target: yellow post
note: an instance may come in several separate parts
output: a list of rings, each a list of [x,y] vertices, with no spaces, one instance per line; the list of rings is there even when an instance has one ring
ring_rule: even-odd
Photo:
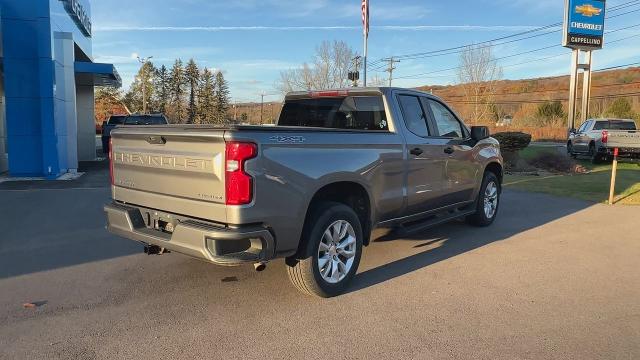
[[[610,186],[609,203],[611,205],[613,205],[614,201],[615,187],[616,176],[617,170],[617,166],[618,148],[614,148],[614,156],[612,166],[612,173]]]

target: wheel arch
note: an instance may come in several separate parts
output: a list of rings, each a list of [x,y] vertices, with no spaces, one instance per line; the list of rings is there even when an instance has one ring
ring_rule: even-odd
[[[503,165],[498,162],[491,162],[487,164],[485,168],[485,172],[488,171],[494,173],[498,179],[500,183],[501,186],[503,182]]]
[[[302,234],[306,234],[308,226],[311,226],[310,219],[318,205],[324,202],[334,202],[343,204],[353,209],[360,220],[363,232],[363,244],[368,245],[370,241],[370,236],[373,223],[373,209],[372,198],[369,192],[365,186],[355,181],[339,181],[325,184],[315,191],[308,204],[305,216]],[[296,257],[304,255],[302,252],[306,246],[301,238]]]

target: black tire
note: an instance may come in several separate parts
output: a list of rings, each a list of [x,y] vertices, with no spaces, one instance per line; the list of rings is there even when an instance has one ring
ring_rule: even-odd
[[[473,214],[466,217],[466,220],[469,224],[480,227],[485,227],[492,224],[497,216],[500,203],[501,185],[497,177],[493,172],[485,171],[476,202],[476,212]],[[492,215],[490,217],[485,211],[485,200],[487,189],[492,182],[496,188],[495,209]]]
[[[576,154],[574,153],[572,144],[573,143],[569,142],[567,144],[567,152],[570,157],[575,158],[576,158]]]
[[[325,202],[318,205],[308,218],[304,228],[301,240],[302,259],[287,259],[287,270],[290,280],[297,289],[306,294],[326,298],[342,294],[347,288],[356,273],[361,258],[363,245],[363,235],[362,228],[359,218],[352,208],[336,202]],[[350,224],[355,235],[355,255],[346,275],[336,283],[332,283],[324,279],[320,272],[319,258],[320,254],[320,243],[323,239],[326,230],[338,221],[345,221]],[[344,258],[343,263],[349,259]],[[328,250],[324,255],[328,255]]]
[[[591,143],[589,146],[589,153],[590,160],[592,164],[598,164],[601,162],[601,158],[600,154],[598,154],[595,148],[595,144]]]

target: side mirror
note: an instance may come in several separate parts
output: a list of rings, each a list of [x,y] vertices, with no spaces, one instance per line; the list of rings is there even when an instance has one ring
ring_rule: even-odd
[[[490,137],[490,131],[488,127],[484,126],[472,126],[471,129],[471,138],[475,141],[479,141],[487,138]]]
[[[577,132],[578,131],[574,128],[571,128],[569,133],[572,134],[576,134]]]

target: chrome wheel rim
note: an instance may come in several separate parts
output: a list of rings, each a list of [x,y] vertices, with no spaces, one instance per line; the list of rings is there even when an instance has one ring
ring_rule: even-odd
[[[498,188],[495,182],[492,181],[487,184],[484,195],[484,208],[485,216],[489,219],[493,218],[496,212],[498,204]]]
[[[318,248],[317,265],[321,276],[327,283],[337,283],[343,280],[352,268],[356,252],[356,237],[355,232],[351,224],[344,220],[338,220],[329,225],[324,232]]]

